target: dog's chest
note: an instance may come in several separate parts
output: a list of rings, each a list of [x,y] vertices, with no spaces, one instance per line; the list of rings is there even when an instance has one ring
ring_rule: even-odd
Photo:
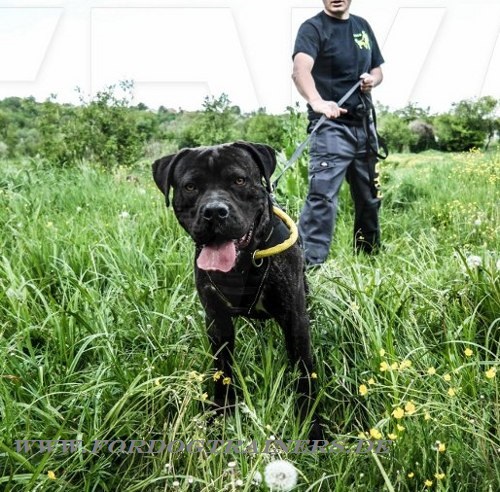
[[[219,297],[226,305],[231,314],[238,315],[252,315],[267,314],[262,303],[262,290],[268,274],[271,261],[267,258],[259,268],[252,265],[247,268],[239,270],[235,269],[227,273],[217,272],[206,272],[208,278],[212,287]]]

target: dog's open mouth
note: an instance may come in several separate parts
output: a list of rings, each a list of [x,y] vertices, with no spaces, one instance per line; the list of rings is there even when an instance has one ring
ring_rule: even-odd
[[[239,250],[243,249],[248,246],[253,236],[254,223],[247,232],[239,239],[224,242],[220,244],[208,244],[204,245],[197,259],[197,265],[200,269],[207,270],[216,270],[224,272],[229,272],[235,265]]]

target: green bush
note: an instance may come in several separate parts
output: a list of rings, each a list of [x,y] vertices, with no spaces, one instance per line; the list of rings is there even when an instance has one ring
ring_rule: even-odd
[[[269,145],[278,151],[282,150],[285,146],[286,130],[284,124],[283,117],[279,116],[266,114],[264,110],[259,110],[258,112],[249,116],[245,122],[245,127],[244,138],[249,141],[263,143]]]
[[[453,109],[449,112],[435,117],[435,126],[438,139],[438,145],[441,150],[458,152],[467,151],[473,148],[486,148],[493,137],[498,127],[498,119],[494,116],[498,105],[498,101],[491,97],[487,96],[476,100],[464,100],[453,105]]]
[[[385,140],[391,152],[398,152],[398,153],[409,150],[409,147],[417,141],[416,135],[411,131],[407,122],[403,118],[393,113],[385,112],[380,115],[378,122],[378,130],[380,134]]]

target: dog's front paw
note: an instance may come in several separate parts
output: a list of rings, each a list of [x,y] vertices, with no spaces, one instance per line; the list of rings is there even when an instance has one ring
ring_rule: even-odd
[[[323,440],[325,439],[324,434],[323,426],[320,417],[316,414],[312,416],[308,438],[310,441],[317,440],[315,441]]]

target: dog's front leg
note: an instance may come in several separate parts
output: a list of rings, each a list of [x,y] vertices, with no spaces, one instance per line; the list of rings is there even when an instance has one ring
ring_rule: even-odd
[[[233,322],[229,315],[212,312],[206,312],[206,319],[207,331],[213,354],[215,359],[214,364],[217,371],[215,375],[215,388],[214,401],[217,406],[217,412],[227,413],[234,401],[234,394],[232,376],[231,360],[234,349],[235,337]]]
[[[309,413],[315,401],[316,395],[316,386],[310,339],[309,320],[305,306],[297,305],[297,311],[287,313],[277,319],[284,332],[287,351],[290,362],[294,368],[297,363],[301,374],[298,385],[298,405],[301,418],[304,419]],[[309,439],[322,439],[323,435],[319,418],[316,413],[311,418],[311,426],[309,434]]]

